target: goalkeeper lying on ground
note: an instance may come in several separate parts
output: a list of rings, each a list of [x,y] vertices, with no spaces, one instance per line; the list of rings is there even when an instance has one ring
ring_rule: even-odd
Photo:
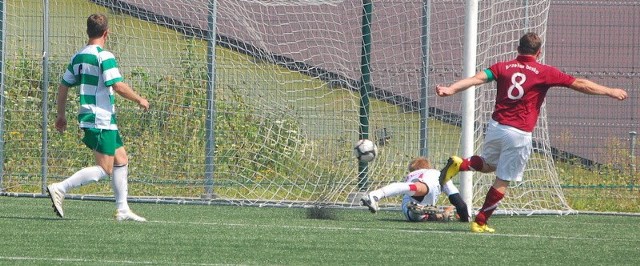
[[[459,221],[464,222],[468,222],[470,218],[468,214],[467,206],[462,199],[457,188],[453,184],[451,180],[440,186],[441,172],[432,168],[428,159],[423,157],[419,157],[412,160],[408,166],[409,172],[405,178],[404,182],[395,182],[370,192],[361,198],[362,204],[368,207],[372,213],[376,213],[379,209],[378,202],[384,198],[391,197],[403,194],[402,211],[407,220],[416,222],[421,221],[447,221],[453,219],[453,212],[452,208],[448,208],[440,209],[435,207],[439,195],[443,192],[447,194],[449,201],[455,206]]]

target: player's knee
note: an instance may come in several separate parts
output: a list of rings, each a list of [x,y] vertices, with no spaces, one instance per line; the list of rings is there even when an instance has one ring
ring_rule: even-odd
[[[429,191],[429,189],[427,185],[421,182],[414,182],[416,183],[412,183],[415,185],[416,189],[414,196],[420,197],[423,196],[427,195]]]
[[[114,157],[114,164],[117,165],[127,165],[128,163],[128,157],[126,151],[124,147],[121,147],[117,149]]]
[[[409,213],[409,214],[405,216],[409,222],[422,222],[424,217],[423,216],[425,215],[420,215],[412,213]]]
[[[425,217],[425,214],[420,212],[413,211],[406,208],[404,214],[407,221],[412,222],[420,222],[424,221]]]
[[[128,161],[127,157],[122,158],[118,158],[116,157],[114,161],[114,165],[119,166],[121,166],[128,165]]]
[[[113,166],[105,165],[99,165],[97,166],[101,167],[105,174],[109,175],[110,177],[112,174],[113,170]]]
[[[491,165],[486,163],[484,163],[482,170],[479,172],[486,173],[491,173],[496,171],[496,167],[495,165]]]

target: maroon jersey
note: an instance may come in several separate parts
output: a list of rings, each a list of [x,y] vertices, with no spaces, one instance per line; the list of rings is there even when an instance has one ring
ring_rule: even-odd
[[[497,92],[494,111],[491,117],[500,124],[511,126],[524,131],[532,132],[536,124],[539,113],[548,89],[555,86],[559,86],[568,87],[575,81],[574,77],[562,72],[554,67],[542,64],[537,62],[535,56],[524,55],[520,55],[514,60],[496,63],[484,72],[489,76],[489,80],[496,80],[497,84]]]

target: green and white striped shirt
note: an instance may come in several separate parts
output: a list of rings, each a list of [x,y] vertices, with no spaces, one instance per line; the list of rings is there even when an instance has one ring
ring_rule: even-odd
[[[61,83],[69,87],[79,86],[80,104],[78,119],[81,128],[94,128],[99,129],[118,130],[117,126],[115,106],[115,97],[114,92],[111,86],[123,79],[118,69],[117,62],[113,54],[104,50],[99,45],[87,45],[74,55],[62,78]]]

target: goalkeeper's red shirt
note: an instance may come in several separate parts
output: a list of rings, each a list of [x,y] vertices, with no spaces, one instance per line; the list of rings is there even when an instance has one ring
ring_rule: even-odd
[[[511,126],[527,132],[532,132],[535,127],[539,113],[548,89],[555,86],[569,87],[575,81],[574,77],[559,70],[554,67],[542,64],[536,61],[536,57],[528,55],[519,55],[515,60],[499,62],[486,69],[485,72],[489,77],[489,81],[496,80],[497,84],[497,91],[494,111],[492,115],[493,120],[501,124]]]

